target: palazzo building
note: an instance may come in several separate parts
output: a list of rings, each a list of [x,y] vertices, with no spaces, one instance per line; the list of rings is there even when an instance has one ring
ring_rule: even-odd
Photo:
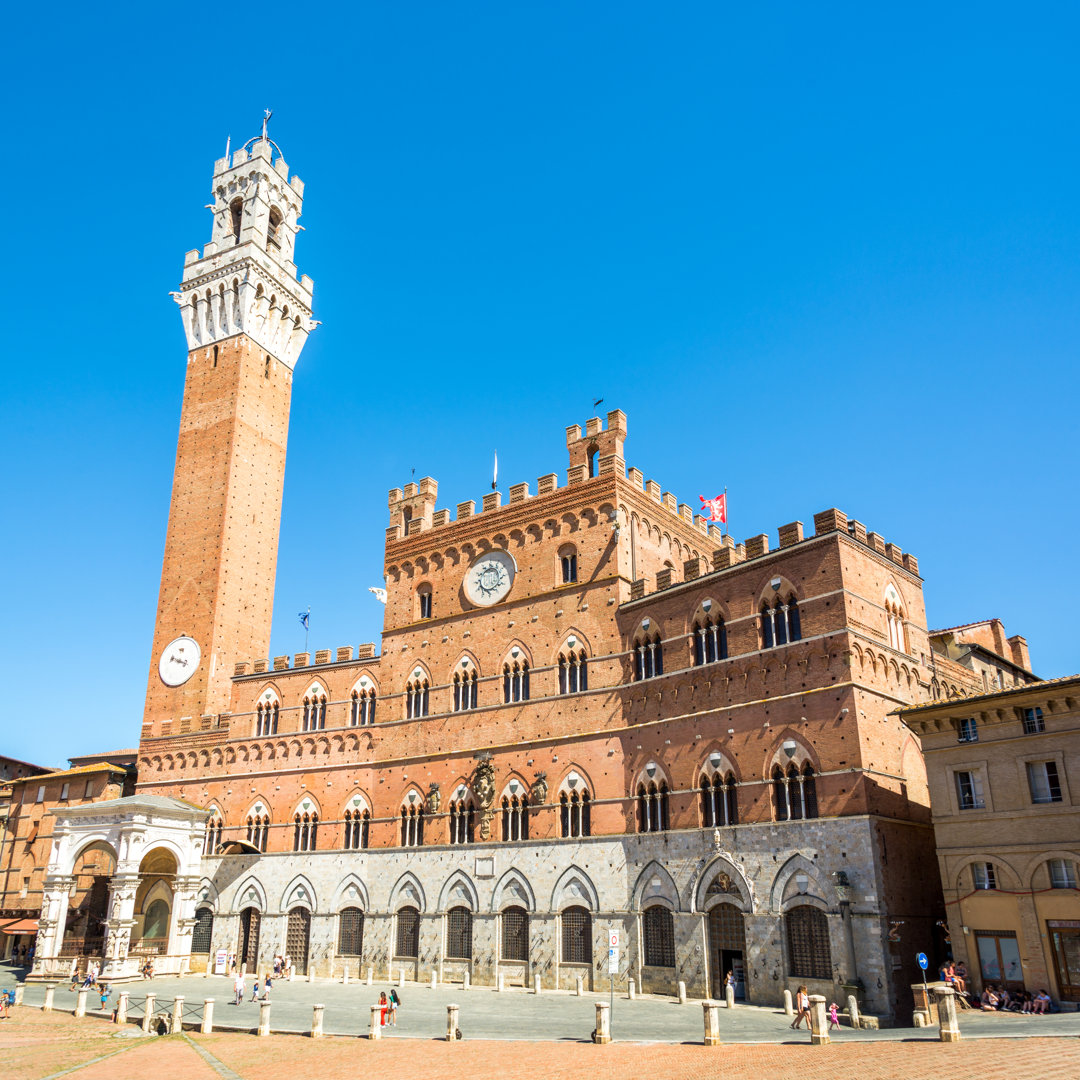
[[[74,861],[87,846],[110,854],[106,975],[121,980],[136,971],[140,929],[157,901],[158,971],[201,969],[221,950],[254,971],[286,952],[299,972],[367,971],[488,984],[606,987],[609,928],[621,931],[620,984],[632,978],[643,991],[720,995],[727,970],[747,1001],[772,1004],[800,983],[829,996],[859,986],[865,1010],[890,1018],[904,1012],[916,950],[935,952],[943,913],[922,750],[896,709],[982,685],[971,667],[932,652],[917,559],[835,508],[780,526],[775,550],[764,532],[737,544],[625,459],[628,419],[619,409],[565,429],[566,468],[444,510],[433,478],[389,490],[385,551],[386,612],[381,643],[268,657],[292,376],[311,324],[312,283],[293,262],[304,188],[265,133],[214,166],[212,241],[187,255],[178,300],[188,341],[187,377],[134,796],[59,818],[35,970],[40,978],[64,966],[67,891]]]

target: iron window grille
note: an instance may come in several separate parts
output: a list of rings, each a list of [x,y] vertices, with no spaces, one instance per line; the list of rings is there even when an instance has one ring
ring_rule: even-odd
[[[645,909],[643,914],[644,966],[675,967],[674,928],[673,914],[669,909],[657,905]]]
[[[791,908],[785,915],[789,953],[790,975],[797,978],[831,980],[833,976],[827,919],[823,911],[808,905]]]
[[[591,915],[585,907],[575,906],[565,909],[560,916],[562,947],[562,963],[590,964],[592,959],[592,938]]]
[[[503,911],[501,915],[502,943],[501,958],[506,961],[520,961],[527,962],[529,958],[529,915],[522,907],[512,907]]]

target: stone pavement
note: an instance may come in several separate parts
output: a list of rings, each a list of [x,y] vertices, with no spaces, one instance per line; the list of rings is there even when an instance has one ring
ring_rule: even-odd
[[[311,1039],[288,1034],[261,1038],[239,1033],[122,1038],[106,1020],[22,1008],[0,1023],[0,1058],[4,1080],[264,1080],[268,1077],[317,1077],[321,1080],[354,1080],[358,1074],[384,1077],[410,1075],[429,1080],[459,1080],[463,1076],[513,1075],[555,1080],[695,1080],[710,1074],[728,1080],[759,1080],[763,1077],[815,1080],[1065,1080],[1080,1077],[1080,1042],[1074,1038],[978,1039],[949,1045],[926,1039],[848,1043],[813,1048],[807,1044],[719,1046],[615,1043],[606,1047],[573,1041],[547,1043],[540,1058],[535,1042],[470,1040],[456,1044],[418,1039],[371,1042],[353,1038]]]
[[[425,984],[407,983],[399,992],[402,999],[398,1028],[385,1028],[386,1039],[430,1039],[445,1036],[447,1003],[459,1004],[459,1025],[466,1039],[567,1041],[587,1040],[595,1025],[595,1002],[608,996],[549,991],[538,996],[520,989],[498,992],[489,988],[442,987],[433,990]],[[309,1033],[314,1003],[324,1003],[324,1032],[328,1034],[355,1036],[368,1033],[371,1006],[389,983],[343,985],[339,982],[275,982],[272,992],[271,1027],[275,1032]],[[259,1016],[258,1004],[232,1005],[232,978],[192,976],[182,979],[159,978],[125,985],[130,995],[129,1018],[141,1019],[147,991],[157,994],[157,1011],[168,1011],[176,994],[185,996],[185,1021],[198,1023],[204,998],[214,997],[214,1030],[255,1031]],[[702,1043],[703,1017],[700,1001],[690,1000],[685,1006],[668,997],[642,996],[633,1001],[615,996],[611,1031],[616,1042]],[[959,1018],[964,1037],[1080,1036],[1080,1012],[1043,1016],[965,1012]],[[731,1043],[810,1043],[807,1029],[793,1033],[782,1011],[767,1007],[737,1005],[730,1013],[722,1007],[719,1014],[721,1039]],[[937,1029],[896,1028],[877,1030],[843,1028],[834,1035],[838,1041],[864,1043],[937,1037]],[[54,1002],[58,1010],[74,1011],[76,996],[63,982],[56,987]],[[25,985],[25,1003],[39,1006],[45,997],[42,983]],[[91,992],[86,1005],[95,1012],[99,997]],[[0,973],[0,985],[13,982],[13,976]],[[114,989],[110,1009],[118,993]]]

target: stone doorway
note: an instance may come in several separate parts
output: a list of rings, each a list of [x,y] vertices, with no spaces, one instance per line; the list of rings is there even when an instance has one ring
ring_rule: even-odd
[[[735,981],[735,996],[737,1000],[745,1000],[746,994],[745,971],[745,937],[743,913],[735,904],[721,902],[713,906],[708,913],[708,942],[710,962],[710,995],[717,1000],[725,997],[725,978],[728,971],[733,973]]]
[[[253,907],[247,907],[240,914],[240,945],[237,961],[249,973],[253,973],[257,970],[261,916],[259,911]]]
[[[307,974],[311,916],[308,908],[298,907],[289,911],[288,916],[286,939],[286,954],[290,959],[292,967],[299,975]]]

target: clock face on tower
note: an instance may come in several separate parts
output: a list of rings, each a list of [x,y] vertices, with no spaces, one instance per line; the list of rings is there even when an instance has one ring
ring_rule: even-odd
[[[467,572],[464,584],[465,593],[470,602],[481,607],[491,606],[505,598],[511,590],[516,572],[516,566],[509,552],[502,550],[494,550],[484,554],[474,561]]]
[[[190,637],[179,636],[167,645],[160,656],[158,668],[161,681],[170,687],[178,687],[187,682],[195,672],[200,662],[201,654],[199,645]]]

